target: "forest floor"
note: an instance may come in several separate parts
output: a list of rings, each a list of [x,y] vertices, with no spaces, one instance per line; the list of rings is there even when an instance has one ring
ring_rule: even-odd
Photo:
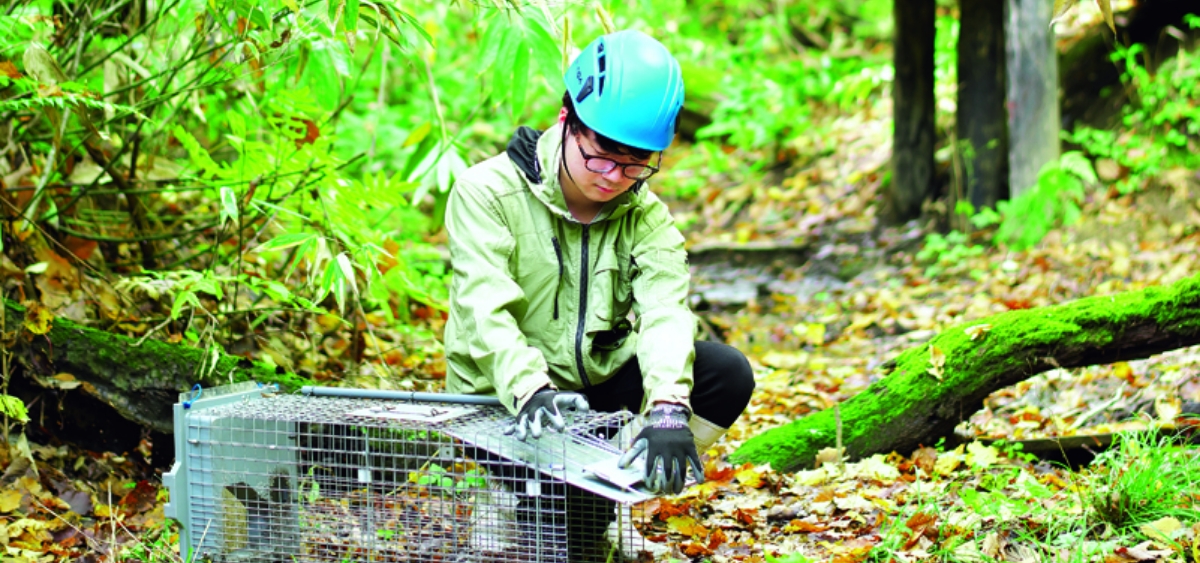
[[[950,448],[938,444],[849,463],[831,462],[790,475],[766,467],[732,466],[725,460],[746,438],[844,400],[883,376],[875,368],[945,327],[1013,309],[1029,308],[1178,281],[1200,270],[1200,172],[1179,170],[1129,196],[1092,186],[1079,222],[1053,232],[1031,251],[1006,253],[979,235],[934,238],[935,221],[883,229],[875,218],[888,147],[886,122],[849,119],[836,125],[829,154],[788,170],[779,182],[714,180],[695,197],[669,200],[694,250],[694,305],[708,332],[748,353],[759,380],[750,407],[723,441],[705,454],[707,483],[638,508],[653,524],[643,530],[668,550],[659,559],[729,561],[1103,561],[1200,561],[1200,458],[1195,450],[1159,443],[1150,429],[1190,424],[1181,414],[1200,403],[1200,348],[1182,349],[1139,361],[1048,372],[992,394],[980,412],[968,414],[956,434],[978,440]],[[152,450],[172,445],[145,440],[132,452],[97,452],[66,445],[36,444],[13,435],[8,452],[0,452],[0,533],[7,551],[3,561],[177,561],[176,525],[164,518],[163,469],[150,464]],[[409,345],[400,357],[371,358],[400,372],[387,378],[367,364],[329,384],[438,390],[445,372],[438,346],[375,326],[379,338]],[[349,336],[335,330],[328,333],[320,351],[294,360],[323,379],[346,367],[338,358]],[[1167,498],[1165,509],[1110,518],[1113,510],[1147,497]],[[1087,435],[1092,444],[1034,457],[1022,450]],[[1122,431],[1148,431],[1123,438],[1090,466],[1086,462]],[[1148,474],[1162,477],[1128,486],[1122,477]],[[725,253],[724,247],[754,247],[754,252]],[[427,327],[441,334],[436,314]]]

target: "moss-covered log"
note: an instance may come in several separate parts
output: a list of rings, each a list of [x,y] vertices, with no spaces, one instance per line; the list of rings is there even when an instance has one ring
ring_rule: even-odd
[[[993,392],[1054,368],[1069,368],[1143,358],[1169,350],[1200,344],[1200,274],[1168,286],[1160,286],[1109,296],[1097,296],[1049,307],[1012,311],[946,329],[926,343],[906,350],[888,365],[892,373],[840,405],[845,453],[852,458],[894,451],[906,453],[923,444],[930,444],[951,433],[956,425],[980,409],[985,398]],[[835,418],[833,410],[825,410],[751,438],[731,456],[735,462],[769,463],[780,471],[792,471],[811,467],[819,450],[835,446]],[[933,357],[944,355],[944,364],[937,370]]]
[[[53,319],[46,334],[34,334],[25,325],[27,309],[7,300],[4,304],[4,333],[0,339],[23,369],[23,375],[45,387],[62,387],[62,379],[53,379],[58,374],[69,374],[81,383],[79,388],[111,406],[123,417],[160,432],[172,433],[172,407],[180,394],[198,383],[208,386],[230,381],[256,380],[263,382],[279,382],[289,387],[298,382],[293,375],[277,373],[274,367],[235,356],[148,339],[139,344],[137,339],[86,327],[64,319]]]

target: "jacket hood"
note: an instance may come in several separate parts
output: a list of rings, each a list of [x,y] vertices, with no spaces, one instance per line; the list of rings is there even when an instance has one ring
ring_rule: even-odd
[[[543,132],[524,126],[519,127],[514,133],[507,146],[506,153],[528,182],[535,197],[555,214],[571,221],[576,221],[567,209],[558,173],[562,159],[561,154],[562,144],[563,124],[558,123]],[[636,194],[631,191],[627,191],[606,204],[593,222],[619,218],[639,203],[642,191]]]

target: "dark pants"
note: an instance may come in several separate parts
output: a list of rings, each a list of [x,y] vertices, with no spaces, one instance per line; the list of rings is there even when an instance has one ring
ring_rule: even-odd
[[[695,359],[693,367],[694,382],[690,401],[694,414],[723,428],[729,428],[742,413],[748,404],[755,385],[752,370],[746,357],[739,350],[724,344],[698,340],[695,344]],[[640,412],[644,396],[643,381],[639,364],[636,358],[624,365],[614,377],[600,384],[580,391],[588,400],[590,407],[594,410],[604,412],[614,412],[626,409],[635,413]]]
[[[697,340],[695,344],[695,360],[693,366],[693,387],[690,401],[694,414],[723,428],[729,428],[742,413],[748,404],[755,385],[752,370],[746,357],[739,350],[724,344]],[[615,518],[615,503],[590,492],[572,488],[568,497],[568,542],[571,561],[606,561],[607,545],[602,539],[604,531]],[[595,386],[579,391],[588,398],[591,409],[602,412],[616,412],[624,409],[636,413],[640,412],[645,394],[640,366],[636,358],[624,365],[613,378]]]

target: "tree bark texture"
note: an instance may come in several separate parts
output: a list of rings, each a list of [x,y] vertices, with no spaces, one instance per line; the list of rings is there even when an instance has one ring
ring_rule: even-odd
[[[1110,296],[1095,296],[1051,307],[1011,311],[945,330],[926,343],[903,351],[890,365],[891,373],[840,405],[845,453],[853,459],[893,451],[906,453],[952,433],[955,426],[980,409],[985,398],[995,391],[1054,368],[1070,368],[1143,358],[1166,351],[1200,344],[1200,274],[1168,286],[1158,286]],[[730,457],[736,462],[770,463],[775,469],[788,472],[811,467],[819,450],[836,446],[834,410],[827,409],[751,438]],[[938,370],[932,358],[944,355],[944,364]]]
[[[206,350],[148,339],[143,341],[83,326],[67,320],[55,319],[46,334],[34,334],[23,324],[28,310],[6,299],[4,303],[4,329],[0,339],[23,369],[24,375],[43,387],[61,387],[52,377],[65,373],[82,383],[78,388],[101,400],[126,418],[160,432],[173,433],[172,408],[180,393],[190,390],[197,382],[203,386],[246,380],[288,383],[293,376],[277,373],[274,367],[214,350]]]
[[[893,87],[894,129],[893,137],[892,180],[887,197],[886,213],[890,221],[899,223],[919,217],[922,203],[933,195],[935,127],[934,75],[935,27],[936,0],[894,0],[895,41],[894,50],[895,77]]]
[[[961,0],[960,32],[957,47],[957,66],[958,84],[956,120],[957,148],[965,169],[966,199],[977,209],[996,206],[997,201],[1008,199],[1008,144],[1006,94],[1006,65],[1004,15],[1005,0]]]
[[[1046,164],[1058,159],[1060,148],[1059,139],[1060,117],[1059,111],[1057,54],[1054,33],[1048,24],[1052,18],[1053,0],[1006,0],[1007,23],[1006,27],[1008,126],[1010,141],[1009,153],[1010,193],[1014,198],[1036,185],[1040,170]]]

